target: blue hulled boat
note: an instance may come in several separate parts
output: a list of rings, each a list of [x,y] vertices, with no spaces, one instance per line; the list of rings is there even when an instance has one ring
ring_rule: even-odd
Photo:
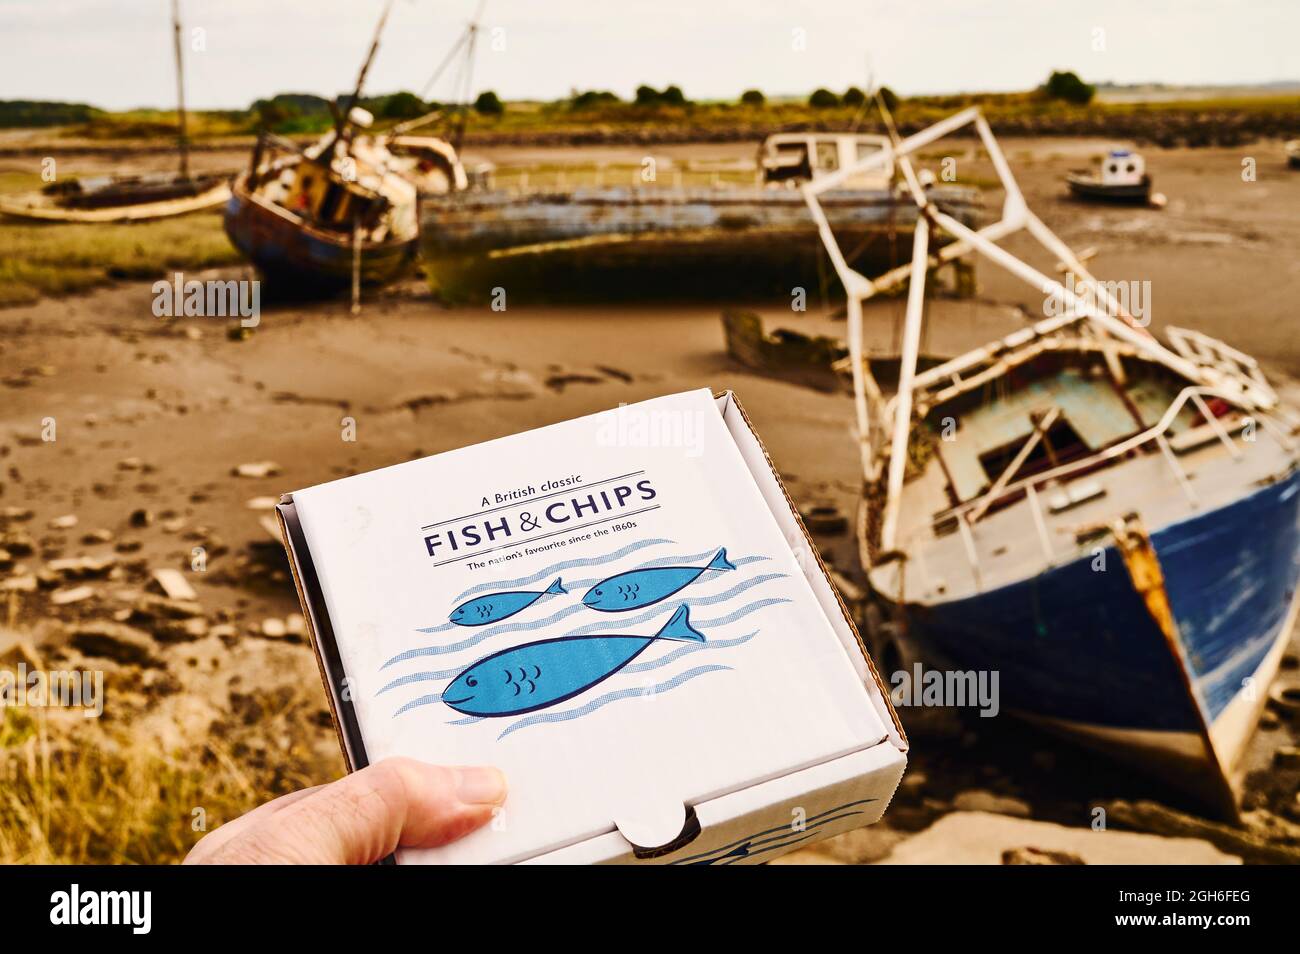
[[[999,673],[999,708],[1085,742],[1167,778],[1229,815],[1237,813],[1240,760],[1266,701],[1300,605],[1300,418],[1282,404],[1253,358],[1199,332],[1168,326],[1162,342],[1129,309],[1141,295],[1134,282],[1099,282],[1029,208],[987,123],[977,110],[968,110],[890,146],[888,158],[902,167],[919,210],[911,266],[870,280],[848,266],[817,196],[838,184],[834,177],[804,191],[848,295],[849,338],[865,489],[858,527],[860,552],[874,592],[892,612],[895,626],[880,627],[875,650],[907,672],[915,661],[943,670]],[[917,369],[926,276],[935,265],[974,251],[1044,293],[1045,319],[923,372]],[[1006,190],[1001,219],[976,231],[928,200],[913,159],[939,139],[969,124],[974,127]],[[905,279],[910,282],[897,394],[885,395],[873,377],[862,343],[862,302]],[[1068,272],[1066,284],[1039,271],[997,244],[1019,230],[1029,232]],[[932,251],[930,231],[944,232],[949,244]]]

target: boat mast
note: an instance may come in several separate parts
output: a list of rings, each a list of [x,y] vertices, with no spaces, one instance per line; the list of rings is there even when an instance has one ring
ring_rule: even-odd
[[[359,73],[354,91],[348,103],[348,112],[358,105],[366,76],[377,52],[382,34],[393,5],[393,0],[388,0],[375,30],[369,50]],[[342,136],[347,120],[348,113],[339,110],[336,119],[334,143]]]
[[[189,179],[189,147],[187,131],[187,117],[184,94],[183,58],[182,51],[182,29],[179,10],[179,0],[172,0],[174,49],[176,64],[177,102],[179,133],[180,176],[184,179]]]

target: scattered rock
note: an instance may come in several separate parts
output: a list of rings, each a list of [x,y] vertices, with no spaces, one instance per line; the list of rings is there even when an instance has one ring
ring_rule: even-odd
[[[80,580],[106,577],[118,563],[118,557],[112,554],[96,557],[84,556],[51,560],[46,564],[46,568],[63,580]]]
[[[93,598],[96,594],[95,589],[89,586],[82,586],[56,590],[50,594],[50,601],[53,605],[60,606],[70,605]]]
[[[143,594],[135,601],[132,607],[133,615],[154,619],[187,619],[203,616],[203,610],[197,601],[177,599],[149,594]]]
[[[7,522],[20,522],[30,520],[34,514],[32,509],[13,506],[8,506],[0,510],[0,520]]]
[[[78,522],[78,517],[73,514],[58,516],[49,522],[50,529],[70,529],[76,526]]]
[[[0,584],[0,590],[6,591],[27,592],[34,592],[37,588],[37,577],[33,574],[21,574],[23,575],[13,576],[6,579]]]
[[[1290,745],[1279,747],[1274,753],[1274,764],[1279,767],[1286,768],[1300,768],[1300,747]]]
[[[1282,716],[1293,719],[1300,716],[1300,683],[1288,681],[1278,681],[1269,689],[1269,704]]]
[[[291,636],[298,637],[303,637],[306,633],[306,626],[305,619],[302,614],[294,613],[285,618],[286,633]]]
[[[109,529],[99,528],[88,532],[82,536],[81,541],[84,545],[90,545],[113,542],[114,534]]]
[[[92,621],[81,624],[73,630],[70,641],[75,648],[89,656],[102,656],[121,663],[149,666],[160,665],[151,637],[143,631],[120,623],[105,621]]]
[[[960,792],[953,801],[954,807],[959,811],[992,813],[1027,819],[1031,814],[1031,807],[1022,800],[1014,797],[998,795],[986,790],[977,789]]]
[[[277,463],[270,461],[261,461],[241,464],[233,468],[231,472],[233,476],[254,479],[269,477],[280,473],[280,468]]]
[[[197,594],[181,571],[173,568],[157,568],[152,571],[152,577],[166,596],[173,599],[190,601],[197,600]]]
[[[262,636],[269,638],[283,638],[289,633],[283,620],[272,617],[263,620],[260,626],[260,632]]]
[[[888,856],[895,847],[908,837],[907,833],[880,824],[852,830],[810,846],[810,850],[844,864],[864,864],[877,862]]]
[[[271,496],[258,496],[249,499],[245,505],[247,509],[258,511],[267,511],[274,510],[278,503],[278,498]]]
[[[1085,865],[1086,863],[1081,856],[1072,852],[1044,849],[1031,846],[1006,849],[1002,853],[1002,865]]]
[[[847,516],[835,504],[828,502],[817,502],[802,510],[800,515],[806,527],[811,533],[827,535],[840,535],[847,532],[849,524]]]
[[[33,555],[35,551],[35,541],[27,534],[18,530],[10,530],[0,536],[0,544],[12,557],[17,558],[27,557]]]
[[[130,514],[129,523],[132,527],[139,528],[143,528],[147,527],[152,523],[153,519],[152,513],[146,509],[141,508],[135,510]]]

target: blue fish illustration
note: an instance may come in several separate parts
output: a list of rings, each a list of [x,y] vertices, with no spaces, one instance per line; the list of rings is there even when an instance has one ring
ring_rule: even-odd
[[[545,591],[512,591],[491,593],[466,601],[454,609],[449,616],[450,623],[465,626],[480,626],[504,620],[527,608],[545,596],[564,594],[568,592],[563,586],[561,578],[557,578]]]
[[[630,571],[612,576],[596,584],[583,596],[583,603],[589,608],[604,612],[620,612],[649,606],[668,598],[692,583],[706,572],[737,569],[727,558],[726,549],[722,547],[705,567],[657,567]]]
[[[503,650],[478,661],[457,676],[442,692],[442,701],[458,712],[477,717],[515,716],[558,704],[583,692],[610,677],[629,663],[654,642],[661,639],[703,643],[705,637],[690,626],[688,606],[683,604],[654,636],[616,635],[588,635],[563,637],[538,641]]]

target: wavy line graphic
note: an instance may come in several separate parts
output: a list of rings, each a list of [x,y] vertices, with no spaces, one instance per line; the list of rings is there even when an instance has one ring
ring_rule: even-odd
[[[769,836],[776,835],[780,839],[796,833],[789,825],[781,825],[744,836],[733,841],[705,852],[692,855],[672,861],[671,865],[688,864],[699,859],[715,856],[713,860],[719,860],[731,850],[747,842],[754,843]],[[863,812],[848,810],[877,801],[876,797],[853,801],[840,805],[822,812],[805,820],[805,830],[823,826]]]
[[[566,634],[570,636],[612,631],[633,627],[663,616],[664,610],[663,606],[656,606],[639,615],[613,618],[590,623]],[[706,606],[728,601],[756,585],[783,577],[783,574],[773,574],[742,582],[724,593],[698,599],[683,600],[694,610],[700,606]],[[712,620],[692,620],[692,626],[708,634],[704,627],[725,625],[766,606],[790,601],[783,598],[762,600],[749,604],[732,614]]]
[[[531,622],[505,623],[467,637],[455,643],[414,648],[403,652],[389,659],[380,667],[381,671],[393,665],[413,659],[455,653],[472,647],[500,635],[516,632],[524,632],[549,626],[582,611],[585,607],[580,603],[575,603],[548,617]],[[663,607],[656,606],[639,615],[630,617],[617,616],[581,627],[564,635],[580,635],[617,630],[638,625],[662,615]],[[760,574],[717,594],[689,599],[691,608],[714,605],[727,601],[758,585],[774,580],[787,578],[787,574]],[[751,557],[746,560],[765,560],[767,557]],[[727,623],[735,618],[726,618]]]
[[[620,700],[637,696],[658,695],[676,688],[697,677],[711,672],[722,671],[730,671],[731,667],[719,665],[707,665],[685,671],[651,688],[639,687],[618,690],[601,696],[582,706],[562,712],[544,712],[522,718],[511,724],[498,736],[498,740],[504,739],[509,734],[532,725],[568,721],[587,715],[607,705]]]
[[[676,556],[662,557],[636,566],[625,572],[656,568],[662,566],[688,565],[698,561],[705,560],[717,553],[717,549],[712,549],[701,553]],[[603,576],[579,580],[566,581],[566,585],[573,589],[578,589],[591,586],[607,578]],[[757,562],[770,560],[770,557],[756,555],[733,559],[732,562],[737,568]],[[719,574],[716,579],[725,579],[725,575]]]
[[[518,587],[537,582],[551,574],[570,568],[601,565],[621,558],[638,550],[651,546],[672,543],[671,540],[656,538],[633,543],[604,556],[587,558],[575,558],[554,563],[527,576],[511,580],[481,583],[470,587],[452,600],[454,605],[473,595],[498,589]]]
[[[685,644],[655,660],[642,663],[635,663],[624,667],[620,672],[624,674],[634,674],[653,670],[669,664],[685,655],[701,651],[723,649],[732,647],[746,643],[756,635],[756,631],[743,636],[728,640],[700,643]]]

